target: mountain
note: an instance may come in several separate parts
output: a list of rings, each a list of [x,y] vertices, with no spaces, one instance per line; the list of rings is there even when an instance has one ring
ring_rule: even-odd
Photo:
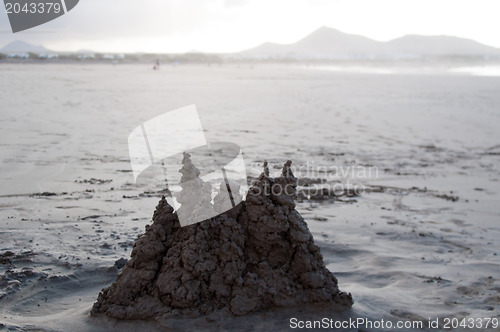
[[[285,56],[325,58],[374,57],[387,57],[405,55],[487,55],[491,54],[500,55],[500,49],[481,44],[473,40],[449,36],[427,36],[409,35],[386,42],[380,42],[362,36],[345,33],[329,27],[321,27],[304,38],[292,44],[265,43],[257,47],[241,52],[242,56]]]
[[[0,48],[0,53],[5,53],[3,54],[12,53],[34,53],[38,54],[43,53],[54,53],[50,50],[49,50],[43,46],[39,45],[34,45],[21,41],[17,40],[12,42],[8,44],[2,48]]]
[[[280,55],[313,56],[338,56],[350,54],[365,54],[373,52],[378,52],[381,46],[381,43],[362,36],[347,34],[335,29],[326,27],[321,27],[304,38],[292,44],[265,43],[255,48],[241,52],[246,55],[255,55],[270,56]]]
[[[332,28],[322,27],[308,35],[304,38],[289,46],[289,50],[291,53],[316,55],[327,54],[349,54],[370,53],[378,50],[380,46],[380,42],[375,41],[365,37],[344,33],[338,30]]]
[[[467,55],[490,54],[500,54],[500,49],[485,45],[469,39],[450,36],[433,36],[407,35],[390,41],[385,44],[388,51],[410,54],[446,55]]]

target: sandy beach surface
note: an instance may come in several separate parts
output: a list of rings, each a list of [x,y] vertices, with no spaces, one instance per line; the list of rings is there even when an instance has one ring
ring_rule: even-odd
[[[290,330],[290,319],[317,320],[325,317],[338,321],[361,318],[377,321],[421,321],[425,331],[445,330],[445,319],[500,318],[500,167],[500,77],[496,75],[475,75],[468,70],[425,69],[335,68],[292,65],[164,65],[158,72],[145,65],[1,65],[0,77],[0,331],[153,331],[169,328],[176,330]],[[213,316],[193,319],[179,318],[158,323],[142,322],[123,322],[88,315],[100,289],[113,283],[122,259],[129,258],[133,243],[151,221],[152,213],[166,186],[162,176],[150,176],[134,184],[128,156],[127,136],[135,127],[153,117],[189,104],[197,104],[207,140],[237,143],[243,151],[249,177],[259,175],[264,159],[270,163],[272,175],[279,173],[284,161],[291,159],[303,186],[297,208],[306,220],[328,268],[335,274],[343,291],[351,292],[355,303],[350,311],[339,313],[330,308],[307,307],[275,310],[234,318]],[[338,195],[311,195],[311,189],[336,187],[345,189]],[[361,187],[359,195],[349,194],[351,186]],[[438,319],[438,329],[428,327],[428,321]]]

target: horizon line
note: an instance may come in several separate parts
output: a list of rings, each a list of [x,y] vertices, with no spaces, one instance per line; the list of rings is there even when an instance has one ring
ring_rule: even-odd
[[[325,28],[337,31],[343,34],[361,37],[380,43],[388,43],[408,36],[431,37],[448,37],[462,39],[475,42],[484,46],[494,48],[500,51],[500,47],[495,46],[483,43],[475,39],[456,35],[440,34],[423,34],[409,33],[384,41],[378,40],[364,35],[345,32],[336,28],[323,25],[317,28],[308,33],[304,36],[291,43],[281,43],[266,41],[260,43],[254,46],[245,48],[238,51],[229,52],[211,51],[196,50],[171,52],[165,51],[143,51],[139,50],[133,51],[123,51],[119,50],[107,51],[101,51],[86,49],[71,51],[58,50],[60,51],[48,49],[42,44],[33,44],[20,39],[13,40],[0,47],[0,50],[15,42],[22,42],[33,46],[46,48],[48,52],[59,53],[91,53],[104,54],[108,53],[131,54],[205,54],[222,55],[237,54],[267,44],[271,44],[283,46],[292,45],[306,38],[315,32]],[[0,34],[7,34],[0,30]],[[43,33],[34,31],[31,33]]]

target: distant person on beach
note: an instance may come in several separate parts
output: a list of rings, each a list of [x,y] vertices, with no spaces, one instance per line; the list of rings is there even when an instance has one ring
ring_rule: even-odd
[[[159,58],[156,62],[155,66],[152,68],[155,70],[159,70],[160,68],[160,62]]]

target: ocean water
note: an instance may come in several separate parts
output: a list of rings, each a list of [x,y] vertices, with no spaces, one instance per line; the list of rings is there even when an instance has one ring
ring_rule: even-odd
[[[301,68],[308,68],[308,69],[332,71],[339,73],[364,74],[371,74],[380,75],[384,74],[389,75],[428,75],[433,76],[451,74],[481,76],[491,76],[496,77],[500,76],[500,66],[488,64],[486,65],[464,66],[437,65],[429,66],[422,64],[415,66],[387,65],[386,66],[373,64],[371,65],[317,65],[301,66]]]
[[[453,73],[466,74],[470,74],[476,76],[491,76],[496,77],[500,76],[500,66],[494,66],[491,65],[487,66],[480,66],[462,67],[454,68],[449,71]]]

